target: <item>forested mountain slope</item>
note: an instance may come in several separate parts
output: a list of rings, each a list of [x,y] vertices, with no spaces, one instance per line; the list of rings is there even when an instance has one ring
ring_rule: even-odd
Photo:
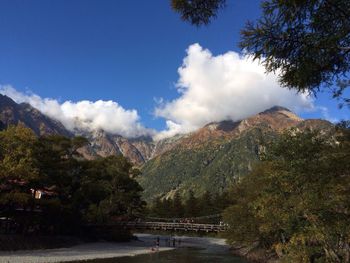
[[[266,145],[277,137],[282,132],[287,129],[294,127],[302,130],[307,128],[314,129],[330,129],[332,124],[323,120],[303,120],[287,109],[280,107],[274,107],[261,113],[238,122],[226,121],[210,124],[182,139],[171,149],[157,156],[146,163],[142,169],[142,175],[139,180],[145,190],[144,194],[147,200],[157,196],[165,197],[172,196],[177,190],[183,195],[192,189],[197,195],[207,191],[216,192],[220,192],[226,189],[236,180],[248,173],[264,151]]]

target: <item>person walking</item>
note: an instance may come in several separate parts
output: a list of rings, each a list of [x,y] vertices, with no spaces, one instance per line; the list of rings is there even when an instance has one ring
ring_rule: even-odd
[[[159,250],[160,242],[160,238],[158,237],[157,236],[156,243],[156,248],[158,252]]]

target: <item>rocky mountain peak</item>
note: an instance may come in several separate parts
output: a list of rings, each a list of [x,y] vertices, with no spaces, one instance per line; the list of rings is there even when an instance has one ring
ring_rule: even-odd
[[[273,113],[281,111],[283,111],[292,112],[289,109],[281,106],[276,105],[260,113],[262,114]]]
[[[284,107],[279,106],[275,106],[271,108],[264,111],[258,114],[261,115],[275,115],[273,116],[280,115],[297,121],[301,121],[304,120],[295,114],[295,113],[288,109]]]

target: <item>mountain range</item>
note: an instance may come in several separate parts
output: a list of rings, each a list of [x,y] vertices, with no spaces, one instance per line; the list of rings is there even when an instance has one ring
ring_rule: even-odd
[[[318,119],[304,120],[286,108],[276,106],[258,114],[237,122],[229,120],[210,123],[192,133],[176,136],[158,141],[154,141],[151,137],[127,138],[100,130],[90,132],[84,131],[69,131],[59,122],[48,117],[28,104],[24,103],[18,104],[8,97],[0,94],[0,129],[21,123],[30,128],[39,136],[55,134],[71,137],[77,135],[85,136],[90,144],[78,150],[86,159],[92,159],[97,157],[122,154],[136,166],[140,168],[143,174],[138,179],[144,190],[144,196],[148,201],[156,196],[163,197],[172,197],[177,190],[181,195],[185,195],[191,188],[197,195],[206,191],[217,192],[223,191],[242,176],[250,171],[255,162],[257,162],[267,143],[273,141],[285,130],[293,127],[302,130],[306,128],[328,130],[334,127],[330,122]]]

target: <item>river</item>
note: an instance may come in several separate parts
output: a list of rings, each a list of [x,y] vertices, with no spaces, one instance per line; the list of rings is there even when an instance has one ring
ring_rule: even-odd
[[[219,238],[201,237],[175,236],[176,243],[175,249],[169,251],[155,252],[150,252],[146,254],[138,255],[131,257],[124,257],[105,259],[99,259],[88,261],[90,263],[176,263],[246,263],[247,261],[233,255],[232,254],[228,245],[226,245],[225,240]],[[158,236],[160,239],[160,249],[165,248],[172,248],[172,242],[167,244],[167,240],[174,238],[170,236],[160,236],[144,234],[136,234],[139,240],[152,247]],[[180,239],[182,243],[178,243]]]

